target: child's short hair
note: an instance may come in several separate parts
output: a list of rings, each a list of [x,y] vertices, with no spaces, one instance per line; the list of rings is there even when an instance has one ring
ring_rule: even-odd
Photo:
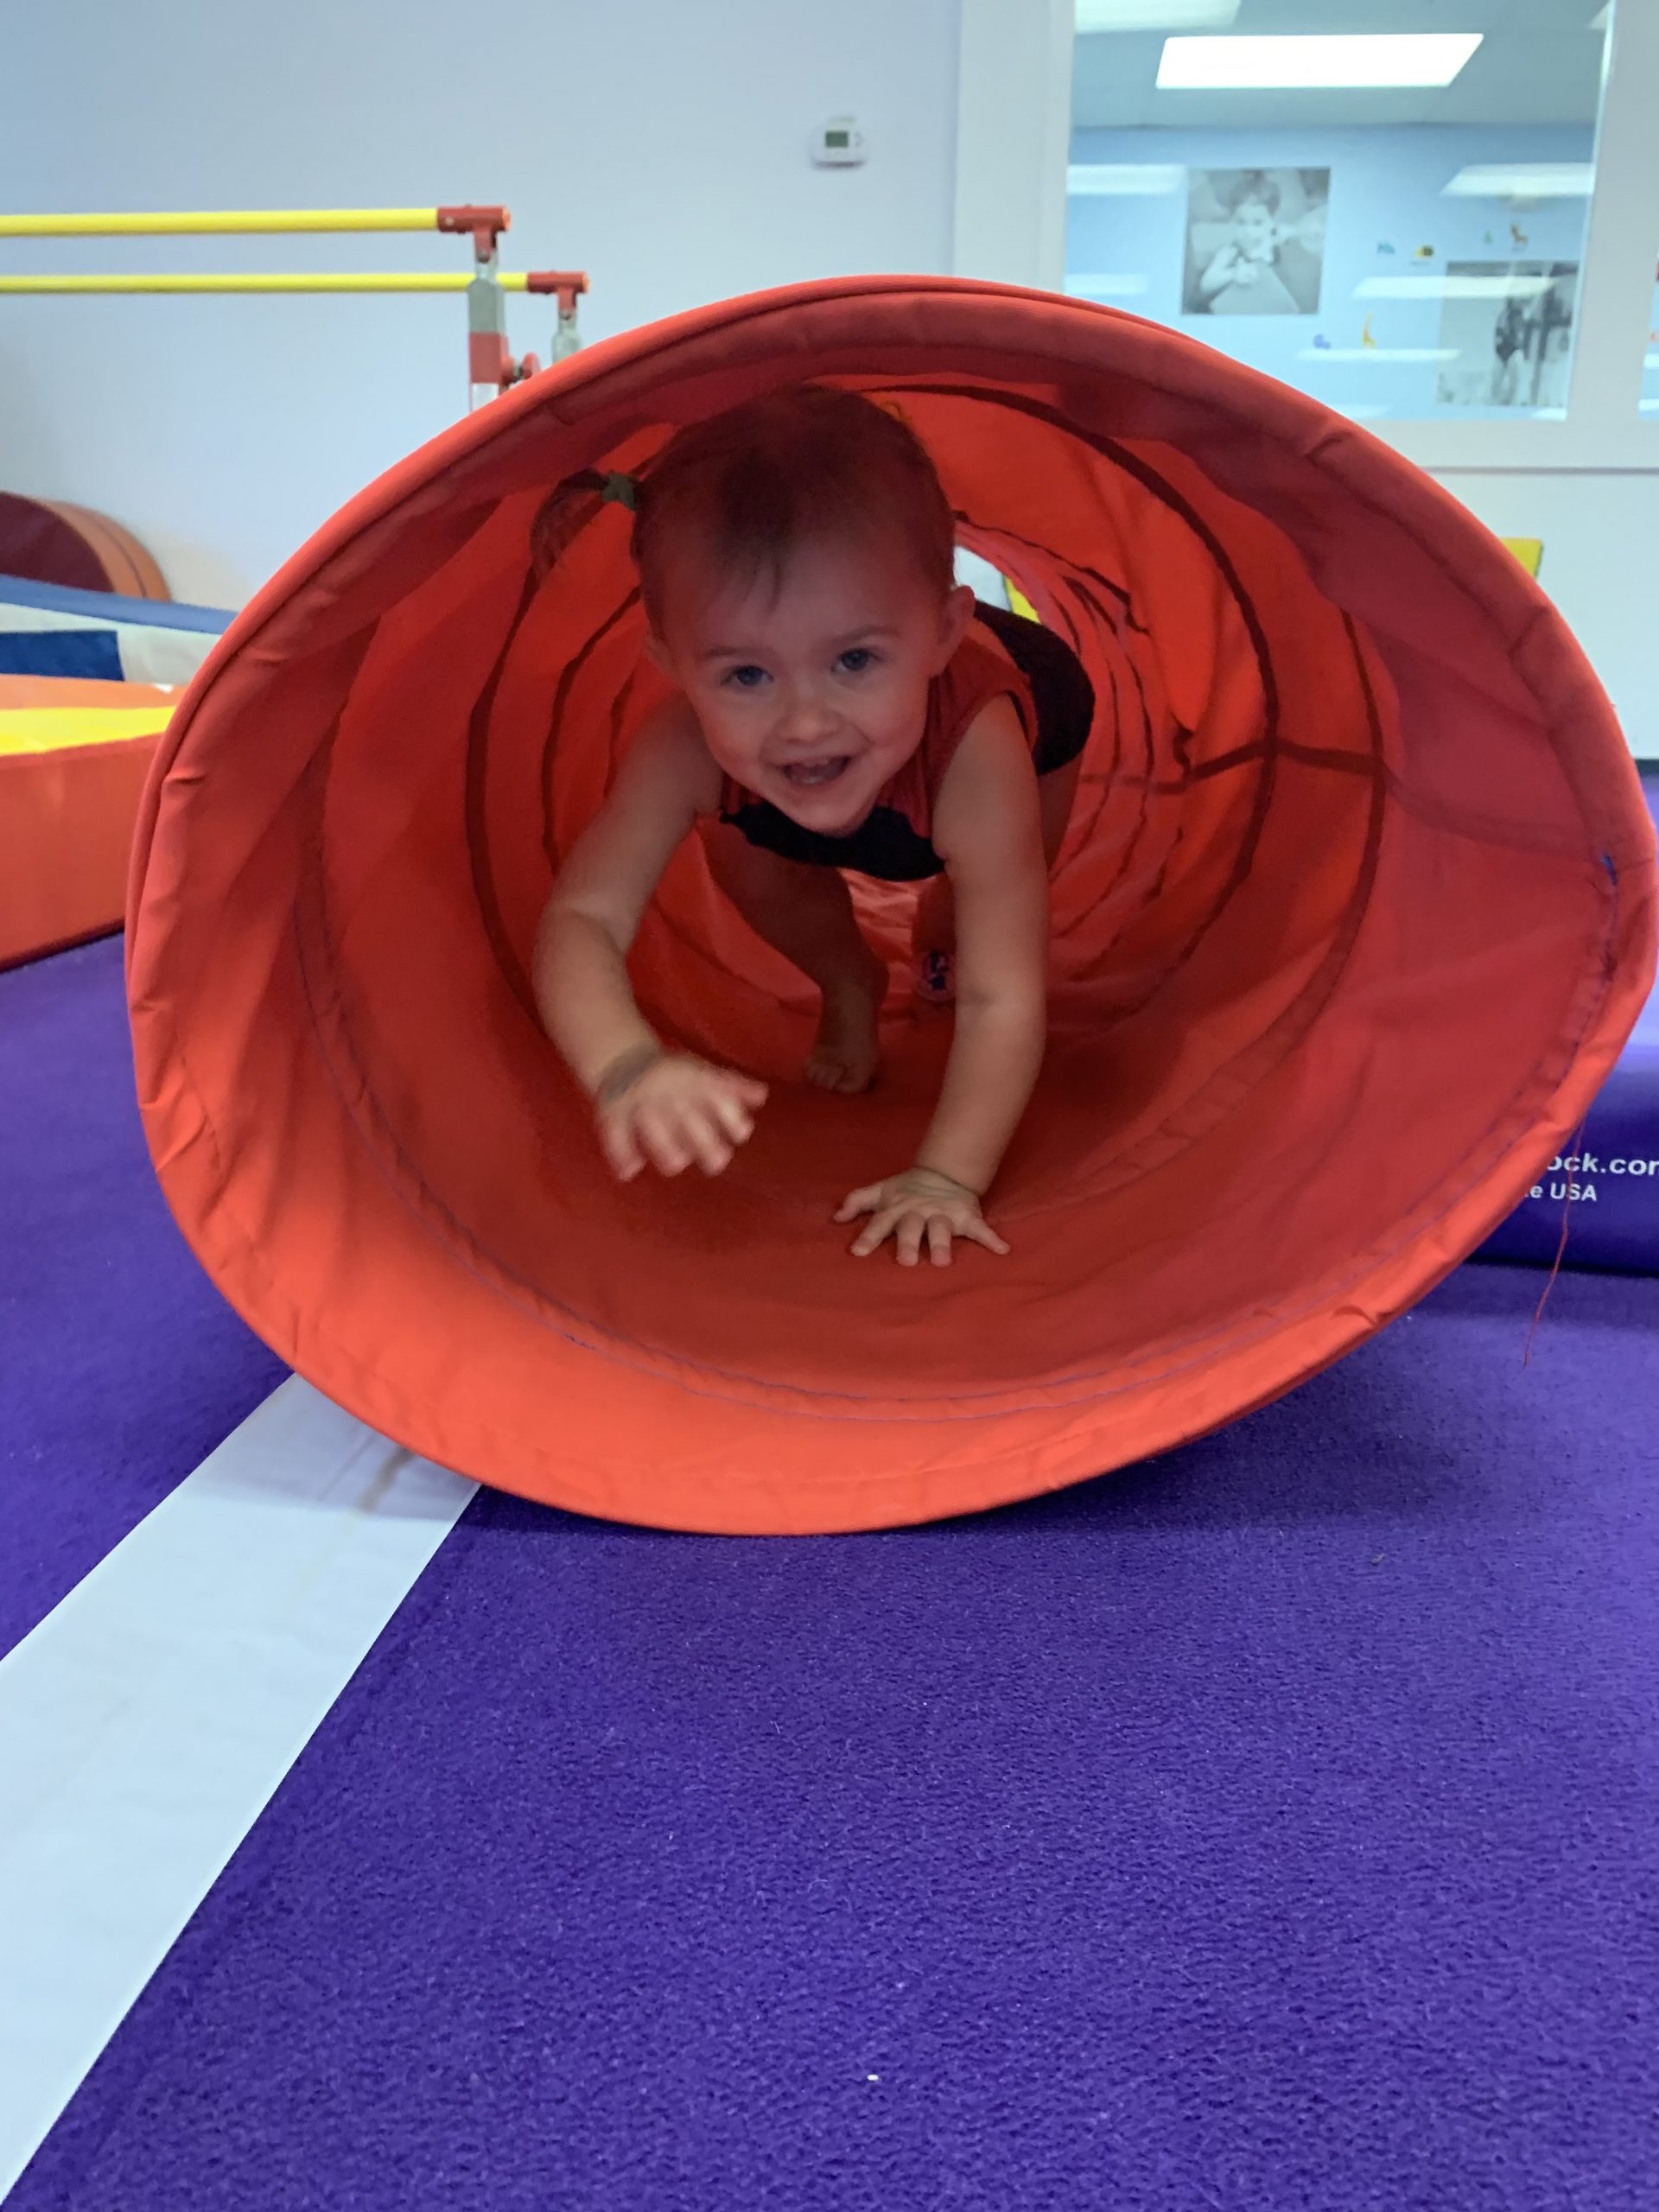
[[[1221,204],[1230,215],[1236,213],[1241,207],[1248,203],[1262,204],[1272,214],[1277,214],[1282,198],[1278,187],[1265,171],[1255,169],[1240,172],[1220,195]]]
[[[633,487],[633,550],[647,616],[658,629],[676,550],[688,546],[721,578],[781,578],[792,550],[812,538],[885,528],[898,536],[942,599],[954,586],[955,520],[931,461],[915,433],[897,415],[858,393],[803,384],[771,392],[678,430]],[[558,487],[537,519],[537,551],[544,568],[596,509],[592,493],[601,480],[585,472]]]

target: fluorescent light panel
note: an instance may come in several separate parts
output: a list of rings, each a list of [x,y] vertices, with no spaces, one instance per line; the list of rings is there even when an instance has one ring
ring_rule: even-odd
[[[1170,38],[1165,42],[1156,82],[1160,89],[1249,89],[1443,86],[1452,82],[1482,41],[1481,32],[1416,34],[1345,34]]]
[[[1554,198],[1588,198],[1592,194],[1595,171],[1592,162],[1524,162],[1471,165],[1460,169],[1441,188],[1442,196],[1452,196],[1534,200]]]
[[[1193,31],[1229,27],[1236,18],[1241,0],[1076,0],[1076,30],[1077,35],[1139,31]]]
[[[1367,278],[1353,289],[1356,299],[1534,298],[1548,289],[1554,279],[1546,275],[1502,275],[1488,276],[1433,276]]]
[[[1086,163],[1069,165],[1067,175],[1068,196],[1149,196],[1174,193],[1182,188],[1186,172],[1179,164],[1119,163]]]

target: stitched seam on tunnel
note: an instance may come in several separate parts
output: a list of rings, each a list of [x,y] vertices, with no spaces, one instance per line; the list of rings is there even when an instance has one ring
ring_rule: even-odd
[[[1099,776],[1094,806],[1086,829],[1077,840],[1076,850],[1101,833],[1114,791],[1123,787],[1124,719],[1121,705],[1122,676],[1115,654],[1109,669],[1111,725],[1109,758]],[[1088,920],[1090,910],[1079,913],[1054,934],[1054,943],[1062,944]],[[1123,872],[1121,867],[1093,906],[1102,906]],[[1064,864],[1065,843],[1057,857],[1056,878]],[[1065,842],[1072,842],[1074,832],[1069,822]],[[1084,780],[1084,771],[1079,770],[1079,790]]]
[[[1162,967],[1155,991],[1189,962],[1247,879],[1262,836],[1276,779],[1275,753],[1281,739],[1281,711],[1272,654],[1260,617],[1228,552],[1208,523],[1185,496],[1139,454],[1116,439],[1078,424],[1026,394],[991,394],[992,403],[1031,418],[1096,452],[1137,481],[1180,519],[1205,547],[1239,611],[1253,648],[1262,687],[1263,732],[1262,768],[1249,821],[1243,826],[1234,867],[1211,908],[1171,961]],[[984,397],[952,385],[936,384],[903,385],[903,391],[944,397]],[[1139,1011],[1149,1000],[1150,993],[1128,1011]]]
[[[549,715],[538,765],[538,781],[543,812],[542,846],[552,878],[561,863],[554,832],[551,801],[551,763],[557,752],[571,692],[590,658],[639,604],[642,594],[637,585],[630,588],[563,668]],[[623,682],[611,706],[607,783],[617,766],[617,744],[624,702],[639,682],[638,664]]]
[[[469,718],[467,760],[467,838],[475,898],[496,964],[512,996],[541,1039],[546,1039],[532,985],[507,931],[501,912],[485,820],[491,720],[500,678],[523,625],[538,594],[538,581],[532,569],[527,575],[524,594],[492,674]],[[549,733],[542,754],[543,762],[556,741],[559,724],[570,692],[588,661],[639,600],[638,589],[626,595],[563,666],[550,713]],[[544,851],[550,837],[545,772],[542,776]]]
[[[1206,1097],[1224,1094],[1208,1110],[1208,1116],[1174,1140],[1167,1135],[1173,1112],[1130,1149],[1103,1161],[1101,1173],[1065,1199],[1035,1204],[1021,1211],[1023,1218],[1105,1198],[1170,1164],[1200,1141],[1236,1108],[1224,1094],[1235,1087],[1254,1091],[1278,1068],[1315,1023],[1339,985],[1370,906],[1385,822],[1383,765],[1385,738],[1378,704],[1354,621],[1343,611],[1342,620],[1358,677],[1370,736],[1370,753],[1358,764],[1371,785],[1371,805],[1354,883],[1317,969],[1274,1019],[1224,1064],[1215,1068],[1180,1104],[1179,1117],[1189,1123]],[[1149,1001],[1146,998],[1114,1019],[1126,1019]],[[1252,1065],[1265,1061],[1257,1073]]]
[[[1529,839],[1503,831],[1487,818],[1467,810],[1461,819],[1452,811],[1412,795],[1402,775],[1385,761],[1381,765],[1393,795],[1420,819],[1456,834],[1510,849],[1542,852],[1569,858],[1573,849],[1564,843],[1558,846],[1543,838]],[[1341,484],[1348,494],[1359,499],[1371,512],[1381,517],[1389,514],[1363,492],[1356,492],[1341,468],[1330,466],[1325,456],[1338,460],[1354,449],[1356,442],[1346,430],[1331,432],[1300,447],[1278,442]],[[1546,602],[1529,607],[1526,621],[1508,634],[1507,642],[1511,656],[1523,651],[1541,629],[1553,638],[1560,618]],[[1586,817],[1578,789],[1558,741],[1558,730],[1530,682],[1522,675],[1522,684],[1541,709],[1541,724],[1576,800],[1581,825],[1587,833],[1591,826]],[[1054,426],[1103,452],[1117,443],[1045,410],[1041,403],[1023,399],[1009,402],[1017,410],[1052,420]],[[1456,573],[1433,547],[1408,528],[1412,541],[1458,589],[1491,620],[1491,609],[1485,600],[1471,592],[1465,580]],[[939,396],[984,397],[981,393],[944,385],[922,386],[912,385],[888,389],[929,390]],[[1236,575],[1224,569],[1223,575],[1243,608],[1246,598]],[[1185,519],[1191,521],[1179,494],[1173,494]],[[1291,746],[1281,738],[1280,748],[1293,758]],[[1252,631],[1253,641],[1258,644],[1258,663],[1265,667],[1261,647]],[[1195,772],[1198,775],[1215,772],[1213,764]],[[1122,462],[1122,451],[1114,451],[1114,457]]]
[[[950,385],[910,385],[878,388],[968,399],[976,404],[1000,404],[1039,421],[1112,462],[1177,516],[1205,548],[1246,625],[1262,683],[1264,735],[1250,755],[1264,764],[1253,814],[1242,828],[1235,868],[1205,918],[1177,955],[1162,967],[1156,989],[1186,964],[1246,877],[1271,804],[1273,779],[1272,749],[1281,740],[1276,681],[1266,634],[1243,581],[1207,523],[1166,478],[1137,454],[1130,467],[1127,448],[1021,396],[988,394]],[[1151,636],[1135,617],[1132,594],[1110,583],[1101,572],[1069,561],[1016,532],[1004,535],[1047,561],[1060,561],[1064,585],[1116,639],[1117,622],[1079,578],[1085,575],[1121,605],[1130,627],[1141,636]],[[1096,903],[1103,903],[1128,874],[1152,817],[1147,798],[1154,788],[1154,727],[1139,668],[1128,648],[1120,646],[1120,657],[1128,662],[1139,696],[1148,767],[1137,817],[1115,874]],[[1185,824],[1179,819],[1147,894],[1138,905],[1142,912],[1160,896],[1173,856],[1185,839]],[[1143,999],[1124,1014],[1138,1011],[1147,1001]],[[1116,758],[1121,760],[1121,721]]]
[[[537,595],[538,579],[533,567],[526,573],[513,615],[485,682],[469,712],[464,766],[463,824],[474,900],[495,964],[515,999],[541,1028],[530,979],[524,975],[506,932],[489,855],[486,820],[488,732],[493,709],[506,662]]]
[[[1360,440],[1346,429],[1328,431],[1308,447],[1285,446],[1340,483],[1344,493],[1380,520],[1391,521],[1407,533],[1414,547],[1455,590],[1491,623],[1503,643],[1511,663],[1541,630],[1554,641],[1570,634],[1557,611],[1517,563],[1510,595],[1527,605],[1526,619],[1518,625],[1497,622],[1489,594],[1472,591],[1465,576],[1453,569],[1437,546],[1363,489],[1357,489],[1343,468],[1328,464],[1325,454],[1338,461],[1363,449]],[[1592,825],[1585,815],[1583,790],[1574,771],[1580,764],[1577,756],[1564,750],[1560,742],[1560,717],[1540,694],[1529,674],[1514,670],[1523,690],[1539,710],[1539,727],[1574,799],[1581,827],[1591,836]],[[1473,520],[1445,488],[1435,484],[1433,489],[1466,522]]]
[[[201,1087],[194,1074],[175,1019],[168,1019],[168,1028],[172,1054],[177,1064],[181,1088],[188,1094],[195,1108],[196,1135],[205,1145],[213,1167],[215,1186],[211,1211],[217,1221],[230,1221],[234,1226],[245,1255],[245,1269],[257,1275],[268,1287],[268,1296],[275,1297],[285,1306],[289,1317],[288,1337],[291,1344],[297,1336],[298,1313],[289,1296],[272,1273],[258,1241],[230,1206],[226,1195],[232,1184],[216,1122],[208,1110]],[[180,1224],[193,1253],[232,1304],[203,1255],[200,1221],[192,1224],[194,1233]],[[359,672],[378,632],[378,621],[365,626],[357,658],[355,672]],[[334,718],[325,743],[331,745],[345,706],[345,700]],[[141,1095],[140,1106],[149,1146],[149,1117]],[[290,928],[296,927],[299,887],[290,915]],[[233,1308],[252,1327],[251,1318],[238,1306]],[[161,778],[156,785],[158,812],[161,788],[166,778]],[[166,1192],[158,1163],[155,1170]],[[255,1333],[264,1337],[264,1331],[255,1326]],[[296,959],[301,949],[296,942]]]
[[[1116,870],[1103,887],[1097,905],[1108,902],[1131,872],[1136,852],[1151,823],[1149,800],[1156,764],[1155,730],[1139,672],[1124,647],[1121,657],[1128,662],[1140,708],[1139,736],[1146,758],[1146,776],[1134,779],[1123,775],[1125,718],[1121,709],[1122,689],[1118,655],[1115,655],[1112,671],[1115,717],[1112,781],[1103,793],[1101,812],[1104,811],[1113,788],[1135,790],[1137,794],[1137,812]],[[1110,628],[1115,627],[1109,610],[1069,572],[1061,580],[1065,590],[1083,606],[1084,612]],[[1142,912],[1157,898],[1171,855],[1182,841],[1183,826],[1178,818],[1171,841],[1159,864],[1159,872],[1147,894],[1138,904]]]
[[[1127,588],[1085,563],[1075,562],[1007,525],[982,523],[963,510],[956,510],[953,517],[957,524],[983,539],[999,539],[1040,557],[1045,562],[1058,559],[1069,572],[1085,577],[1117,604],[1118,613],[1124,625],[1136,635],[1150,639],[1153,632],[1135,614],[1132,595]],[[976,393],[976,402],[982,404],[987,395]]]

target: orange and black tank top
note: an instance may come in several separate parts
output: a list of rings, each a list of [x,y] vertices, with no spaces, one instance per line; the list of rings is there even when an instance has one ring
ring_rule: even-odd
[[[981,603],[968,633],[944,671],[931,682],[922,741],[855,830],[832,837],[804,828],[775,806],[728,778],[722,790],[719,818],[736,827],[749,843],[808,864],[842,868],[892,882],[920,880],[941,874],[944,866],[931,841],[934,803],[956,750],[976,716],[995,697],[1011,696],[1022,721],[1039,777],[1071,763],[1085,747],[1093,719],[1094,691],[1076,653],[1055,632],[1002,609]]]

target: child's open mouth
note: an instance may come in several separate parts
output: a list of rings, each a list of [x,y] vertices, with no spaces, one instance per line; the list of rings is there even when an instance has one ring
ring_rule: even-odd
[[[834,785],[851,764],[851,756],[831,756],[821,760],[793,763],[784,766],[780,772],[786,780],[798,788],[812,789]]]

